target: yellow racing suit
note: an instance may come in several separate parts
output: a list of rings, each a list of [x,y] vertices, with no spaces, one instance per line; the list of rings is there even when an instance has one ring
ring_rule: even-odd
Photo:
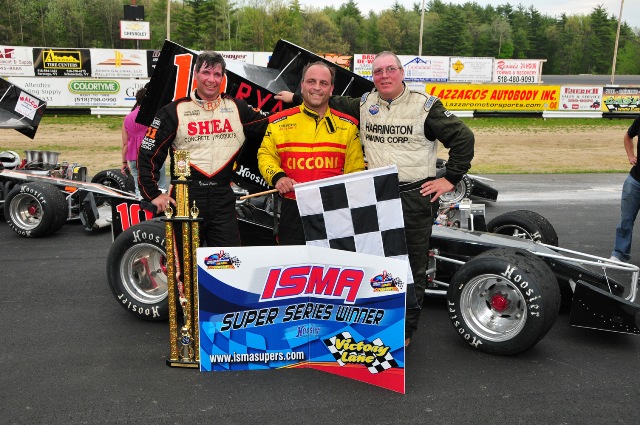
[[[358,120],[351,116],[328,108],[323,118],[303,105],[271,115],[265,136],[258,151],[258,164],[261,174],[270,185],[274,187],[279,179],[286,176],[301,183],[353,172],[365,170],[363,154],[359,136]],[[279,240],[281,244],[304,244],[304,235],[295,200],[295,192],[284,194],[280,223]]]

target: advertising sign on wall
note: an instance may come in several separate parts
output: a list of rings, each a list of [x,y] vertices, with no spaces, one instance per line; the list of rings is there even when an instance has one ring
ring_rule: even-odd
[[[449,76],[449,81],[454,82],[491,82],[493,73],[493,58],[471,57],[450,57]]]
[[[580,86],[561,86],[560,93],[560,97],[559,110],[588,111],[599,111],[601,107],[603,88],[600,86],[596,87]]]
[[[448,67],[449,61],[449,57],[425,56],[418,57],[416,56],[409,56],[401,55],[399,58],[405,71],[405,81],[425,82],[429,81],[440,82],[446,82],[449,78],[449,72]]]
[[[372,80],[372,65],[375,55],[373,54],[355,54],[353,58],[353,73],[357,74],[370,80]]]
[[[490,84],[484,85],[456,84],[435,84],[427,83],[426,92],[439,98],[447,109],[456,110],[489,110],[493,111],[508,110],[536,111],[543,110],[557,110],[560,97],[560,86],[514,85],[506,85]]]
[[[33,49],[29,47],[0,46],[0,76],[34,76],[33,59]]]
[[[97,107],[101,106],[132,107],[135,102],[135,92],[147,83],[149,79],[94,79],[72,78],[48,78],[10,77],[9,82],[24,88],[45,101],[49,107],[77,107],[82,106]]]
[[[91,61],[89,49],[67,49],[45,48],[33,48],[33,57],[35,76],[86,77],[91,76]]]
[[[541,82],[542,60],[501,59],[495,59],[493,73],[493,82],[500,83],[537,83]]]
[[[640,87],[605,87],[603,94],[603,106],[602,110],[608,112],[640,112]]]
[[[146,51],[142,50],[108,49],[91,49],[91,68],[92,76],[106,78],[147,78],[147,58]]]
[[[433,81],[444,82],[448,81],[449,69],[448,71],[449,57],[429,56],[423,56],[399,55],[398,57],[405,71],[405,81],[410,82],[420,82]],[[353,72],[372,81],[372,69],[373,61],[376,55],[372,54],[355,54],[353,62]]]

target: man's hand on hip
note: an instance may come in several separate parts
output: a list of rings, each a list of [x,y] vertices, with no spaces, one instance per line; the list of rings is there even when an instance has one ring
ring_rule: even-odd
[[[451,191],[456,187],[446,179],[443,177],[437,179],[425,182],[421,187],[420,192],[422,196],[426,196],[431,194],[431,202],[434,202],[443,194]]]

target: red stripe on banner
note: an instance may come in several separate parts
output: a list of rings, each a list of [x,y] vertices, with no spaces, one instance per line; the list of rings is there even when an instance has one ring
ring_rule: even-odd
[[[341,366],[336,363],[330,362],[328,363],[309,363],[308,368],[314,369],[370,384],[401,393],[405,395],[405,373],[404,368],[392,368],[376,374],[372,374],[365,366],[359,365],[349,365]]]

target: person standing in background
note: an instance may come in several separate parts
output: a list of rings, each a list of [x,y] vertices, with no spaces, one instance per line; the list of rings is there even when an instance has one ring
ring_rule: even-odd
[[[139,147],[147,131],[148,127],[137,123],[136,120],[142,101],[146,93],[146,88],[142,87],[136,93],[136,101],[130,113],[125,117],[122,128],[122,163],[121,172],[126,175],[128,170],[131,174],[135,183],[135,190],[136,196],[140,196],[138,184],[137,155]],[[162,190],[167,191],[167,186],[165,166],[160,170],[160,178],[159,185]]]
[[[638,116],[624,135],[623,140],[624,146],[629,162],[632,167],[623,185],[621,199],[621,219],[616,229],[615,244],[609,260],[627,262],[630,260],[630,255],[633,229],[635,220],[640,209],[640,169],[637,162],[637,149],[635,148],[633,139],[640,135],[640,116]]]

